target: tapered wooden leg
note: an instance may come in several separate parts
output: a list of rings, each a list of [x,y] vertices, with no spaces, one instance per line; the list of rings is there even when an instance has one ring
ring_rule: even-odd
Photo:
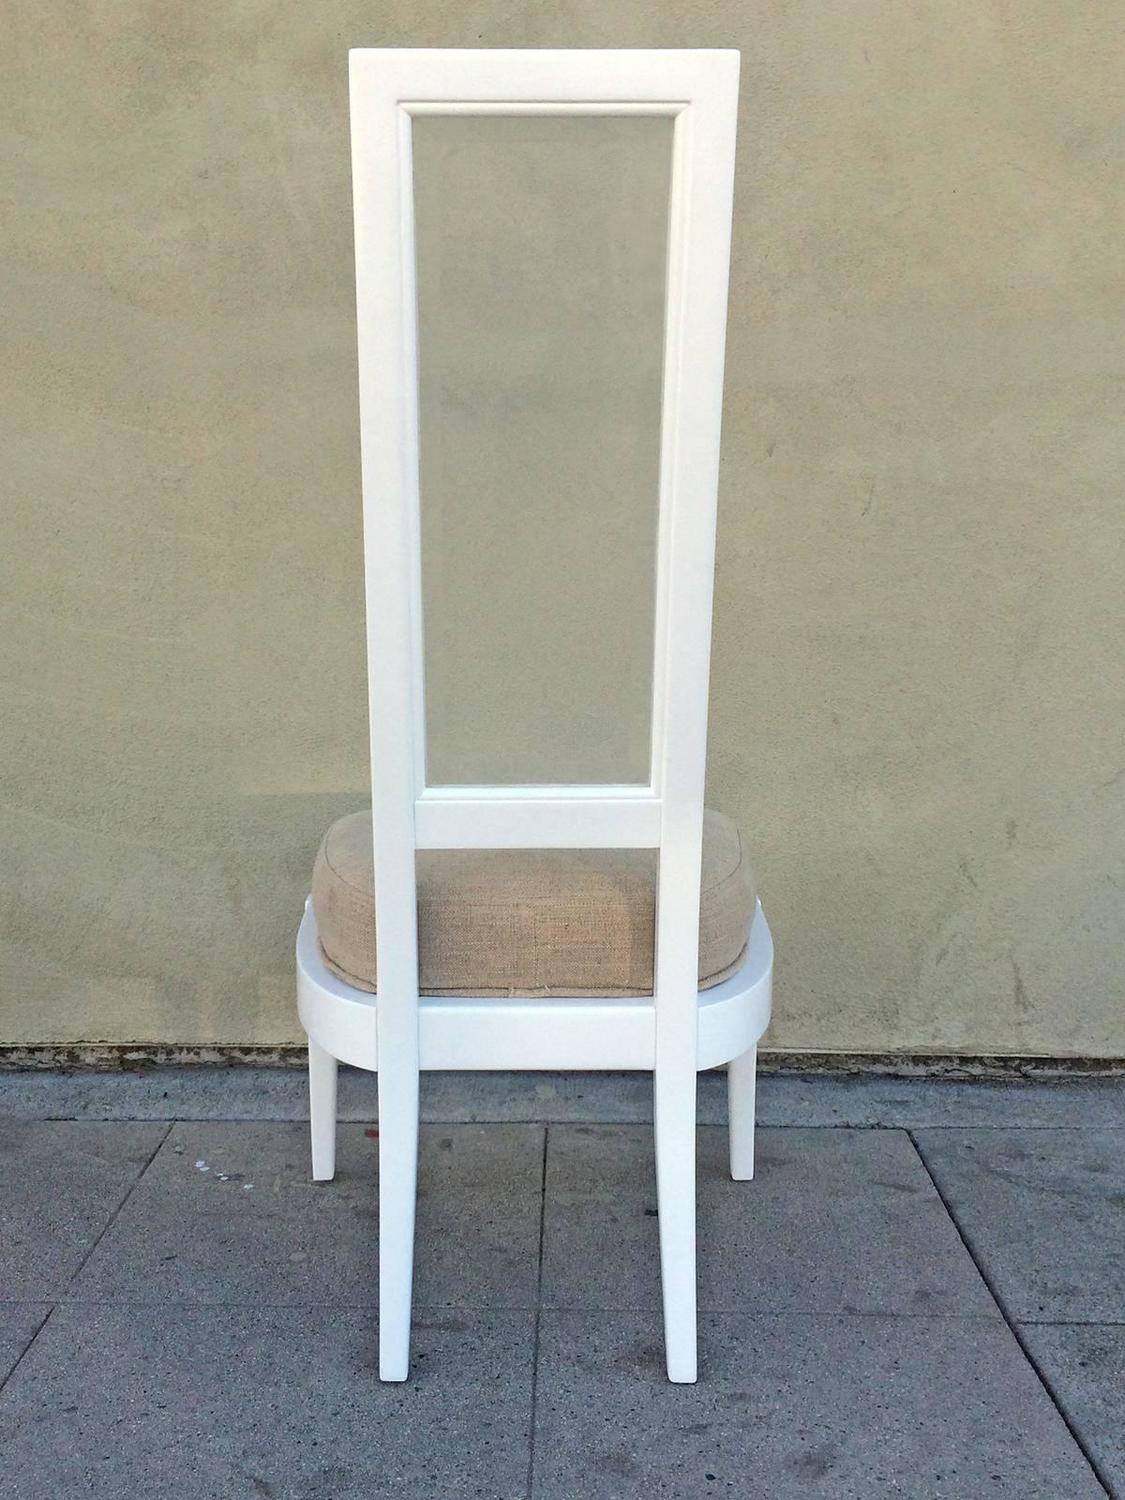
[[[697,1375],[696,1272],[696,1070],[676,1064],[656,1071],[654,1082],[654,1124],[666,1361],[669,1380],[678,1383],[695,1383]]]
[[[406,1069],[400,1077],[391,1072],[379,1072],[379,1374],[382,1381],[404,1381],[408,1378],[415,1218],[419,1104],[418,1071]]]
[[[337,1124],[337,1059],[309,1037],[308,1058],[310,1100],[310,1129],[313,1179],[317,1181],[331,1180],[335,1174],[336,1128]]]
[[[751,1180],[754,1175],[755,1101],[756,1089],[757,1046],[728,1063],[728,1105],[730,1172],[734,1180]]]

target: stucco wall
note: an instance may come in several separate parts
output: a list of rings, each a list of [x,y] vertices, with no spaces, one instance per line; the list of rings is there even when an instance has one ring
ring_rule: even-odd
[[[740,46],[744,91],[730,326],[713,688],[710,800],[739,819],[753,847],[780,954],[774,1046],[788,1048],[1125,1055],[1125,422],[1125,286],[1120,13],[1094,1],[765,0],[761,3],[394,3],[158,5],[119,0],[62,9],[6,0],[0,62],[0,199],[5,227],[0,408],[2,715],[0,719],[0,1041],[278,1042],[296,1039],[289,949],[313,851],[326,821],[365,799],[358,484],[344,52],[350,44]]]

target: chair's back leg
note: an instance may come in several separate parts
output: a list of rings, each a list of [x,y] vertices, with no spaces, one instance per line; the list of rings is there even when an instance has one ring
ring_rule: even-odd
[[[682,1059],[668,1058],[658,1063],[654,1076],[654,1128],[666,1360],[669,1380],[679,1383],[693,1383],[697,1379],[696,1274],[696,1074],[693,1057],[686,1067]]]
[[[335,1173],[337,1114],[337,1079],[338,1067],[336,1059],[309,1036],[308,1045],[308,1063],[310,1099],[310,1129],[313,1179],[317,1181],[331,1180]]]
[[[380,1068],[378,1075],[379,1107],[379,1374],[382,1381],[403,1381],[408,1379],[414,1245],[419,1111],[419,1081],[417,1069]]]
[[[751,1180],[754,1175],[754,1154],[757,1046],[728,1063],[728,1109],[730,1172],[733,1180]]]

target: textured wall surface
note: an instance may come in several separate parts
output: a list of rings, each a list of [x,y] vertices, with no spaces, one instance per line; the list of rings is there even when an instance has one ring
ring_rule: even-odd
[[[349,44],[740,46],[744,89],[730,325],[714,668],[710,801],[738,818],[750,840],[779,948],[775,1047],[1125,1055],[1125,422],[1125,286],[1120,14],[1114,5],[1046,0],[795,0],[516,4],[494,0],[196,6],[111,0],[60,9],[0,0],[0,208],[4,223],[0,381],[0,683],[0,1041],[278,1042],[296,1039],[290,948],[314,850],[326,821],[365,800],[358,481],[345,63]]]

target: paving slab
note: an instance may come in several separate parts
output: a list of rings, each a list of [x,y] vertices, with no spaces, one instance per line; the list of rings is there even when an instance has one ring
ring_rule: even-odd
[[[60,1296],[148,1163],[168,1129],[160,1124],[0,1121],[0,1291],[7,1300],[48,1301]]]
[[[536,1500],[606,1500],[767,1496],[772,1500],[902,1500],[1100,1500],[1104,1492],[1006,1325],[982,1319],[762,1318],[724,1314],[701,1318],[701,1379],[695,1387],[673,1386],[664,1380],[659,1321],[651,1315],[544,1313],[541,1320],[533,1495]]]
[[[534,1334],[532,1314],[419,1313],[415,1324],[413,1374],[409,1384],[383,1385],[377,1380],[375,1334],[371,1317],[357,1309],[87,1307],[72,1304],[57,1310],[0,1395],[0,1496],[5,1500],[115,1500],[135,1496],[153,1500],[370,1500],[374,1497],[479,1496],[515,1500],[526,1493]]]
[[[1098,1467],[1099,1473],[1114,1497],[1125,1497],[1125,1326],[1080,1324],[1060,1325],[1031,1324],[1021,1326],[1021,1334],[1073,1428]]]
[[[360,1125],[339,1127],[337,1178],[329,1184],[311,1181],[307,1126],[291,1123],[179,1124],[172,1129],[149,1171],[71,1289],[70,1297],[83,1301],[369,1305],[377,1300],[377,1143]],[[540,1126],[423,1126],[420,1145],[415,1295],[416,1305],[470,1307],[535,1307],[537,1289],[543,1144]]]
[[[701,1308],[726,1311],[1000,1316],[908,1137],[901,1132],[785,1129],[757,1131],[758,1175],[752,1183],[735,1183],[729,1178],[726,1129],[703,1126],[698,1133],[698,1232]],[[542,1293],[544,1306],[579,1309],[659,1308],[660,1302],[656,1193],[651,1130],[629,1126],[552,1126],[548,1142]]]
[[[917,1144],[975,1254],[1010,1316],[1017,1321],[1125,1321],[1125,1130],[949,1130],[917,1132]]]
[[[174,1127],[146,1177],[70,1291],[77,1301],[179,1302],[368,1305],[378,1298],[378,1145],[365,1128],[347,1124],[339,1130],[338,1175],[329,1185],[311,1181],[305,1124],[187,1124]],[[417,1224],[416,1302],[434,1307],[535,1307],[543,1134],[539,1127],[452,1127],[423,1127],[419,1156],[419,1220]]]
[[[765,1125],[888,1127],[966,1126],[1055,1127],[1081,1123],[1096,1127],[1125,1127],[1125,1074],[1049,1080],[940,1078],[873,1073],[819,1072],[770,1074],[767,1070],[759,1078],[758,1119]],[[301,1066],[156,1065],[123,1071],[0,1069],[0,1117],[45,1119],[308,1119],[307,1078]],[[639,1122],[652,1120],[652,1078],[641,1073],[427,1073],[422,1077],[421,1117],[436,1122]],[[342,1066],[339,1081],[339,1113],[342,1120],[367,1123],[377,1115],[377,1082],[371,1074]],[[713,1071],[699,1075],[699,1123],[716,1124],[726,1121],[726,1073]]]
[[[40,1328],[51,1309],[49,1304],[0,1302],[0,1387],[6,1379]]]

